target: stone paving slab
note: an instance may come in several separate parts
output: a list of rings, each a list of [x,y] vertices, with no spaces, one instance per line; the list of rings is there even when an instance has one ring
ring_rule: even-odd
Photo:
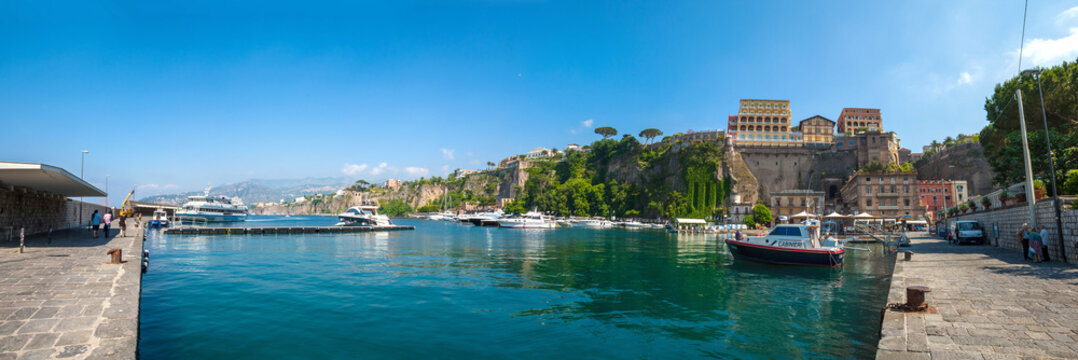
[[[50,241],[47,236],[28,238],[23,253],[18,253],[18,243],[0,241],[0,299],[0,359],[136,359],[137,353],[139,304],[141,281],[142,238],[137,230],[129,228],[124,238],[115,227],[110,235],[93,239],[86,230],[69,230],[55,233]],[[123,248],[123,265],[107,264],[109,257],[106,253],[111,248]]]
[[[932,289],[926,296],[926,302],[935,308],[936,312],[906,313],[895,310],[885,310],[876,359],[1078,359],[1078,267],[1056,262],[1035,264],[1025,261],[1018,252],[989,246],[959,246],[947,244],[944,240],[923,233],[911,238],[912,247],[899,249],[914,251],[912,261],[906,262],[900,254],[897,260],[887,303],[905,303],[905,287],[921,285]]]

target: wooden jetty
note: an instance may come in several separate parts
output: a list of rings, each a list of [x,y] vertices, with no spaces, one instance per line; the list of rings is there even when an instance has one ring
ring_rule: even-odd
[[[321,233],[357,233],[391,231],[414,230],[414,226],[394,225],[388,226],[304,226],[300,227],[292,226],[270,227],[200,227],[188,226],[162,229],[164,234],[192,235],[245,235],[278,234]]]

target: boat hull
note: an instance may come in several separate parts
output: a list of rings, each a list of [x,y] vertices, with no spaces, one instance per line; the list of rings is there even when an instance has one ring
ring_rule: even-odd
[[[791,249],[759,245],[727,239],[726,243],[727,247],[736,259],[748,260],[752,261],[783,265],[827,267],[837,267],[842,266],[845,253],[844,249],[833,250],[817,249]]]
[[[499,222],[499,227],[503,228],[518,229],[553,229],[556,225],[552,223],[528,223],[506,222]]]

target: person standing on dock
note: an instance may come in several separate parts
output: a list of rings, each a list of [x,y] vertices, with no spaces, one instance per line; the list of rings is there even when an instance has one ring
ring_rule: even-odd
[[[1034,263],[1038,263],[1042,261],[1042,237],[1040,232],[1034,231],[1030,231],[1028,235],[1029,241],[1029,248],[1028,252],[1032,254],[1033,259]]]
[[[104,237],[107,239],[109,235],[111,226],[112,216],[111,210],[108,210],[104,216],[103,219],[103,223]]]
[[[119,224],[118,224],[121,230],[121,237],[125,237],[126,227],[126,216],[122,212],[119,219]]]
[[[100,226],[101,220],[101,215],[95,209],[91,217],[91,223],[90,223],[92,230],[92,235],[95,240],[98,236],[98,231]]]

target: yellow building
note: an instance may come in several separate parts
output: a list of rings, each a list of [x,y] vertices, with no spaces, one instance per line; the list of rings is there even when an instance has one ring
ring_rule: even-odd
[[[801,136],[791,133],[791,113],[789,100],[741,99],[738,115],[730,117],[729,122],[728,133],[733,143],[739,145],[756,146],[800,146],[802,141]]]
[[[804,143],[812,145],[818,144],[830,146],[833,141],[834,134],[835,122],[819,115],[816,115],[804,120],[799,123],[799,129],[802,135]]]

